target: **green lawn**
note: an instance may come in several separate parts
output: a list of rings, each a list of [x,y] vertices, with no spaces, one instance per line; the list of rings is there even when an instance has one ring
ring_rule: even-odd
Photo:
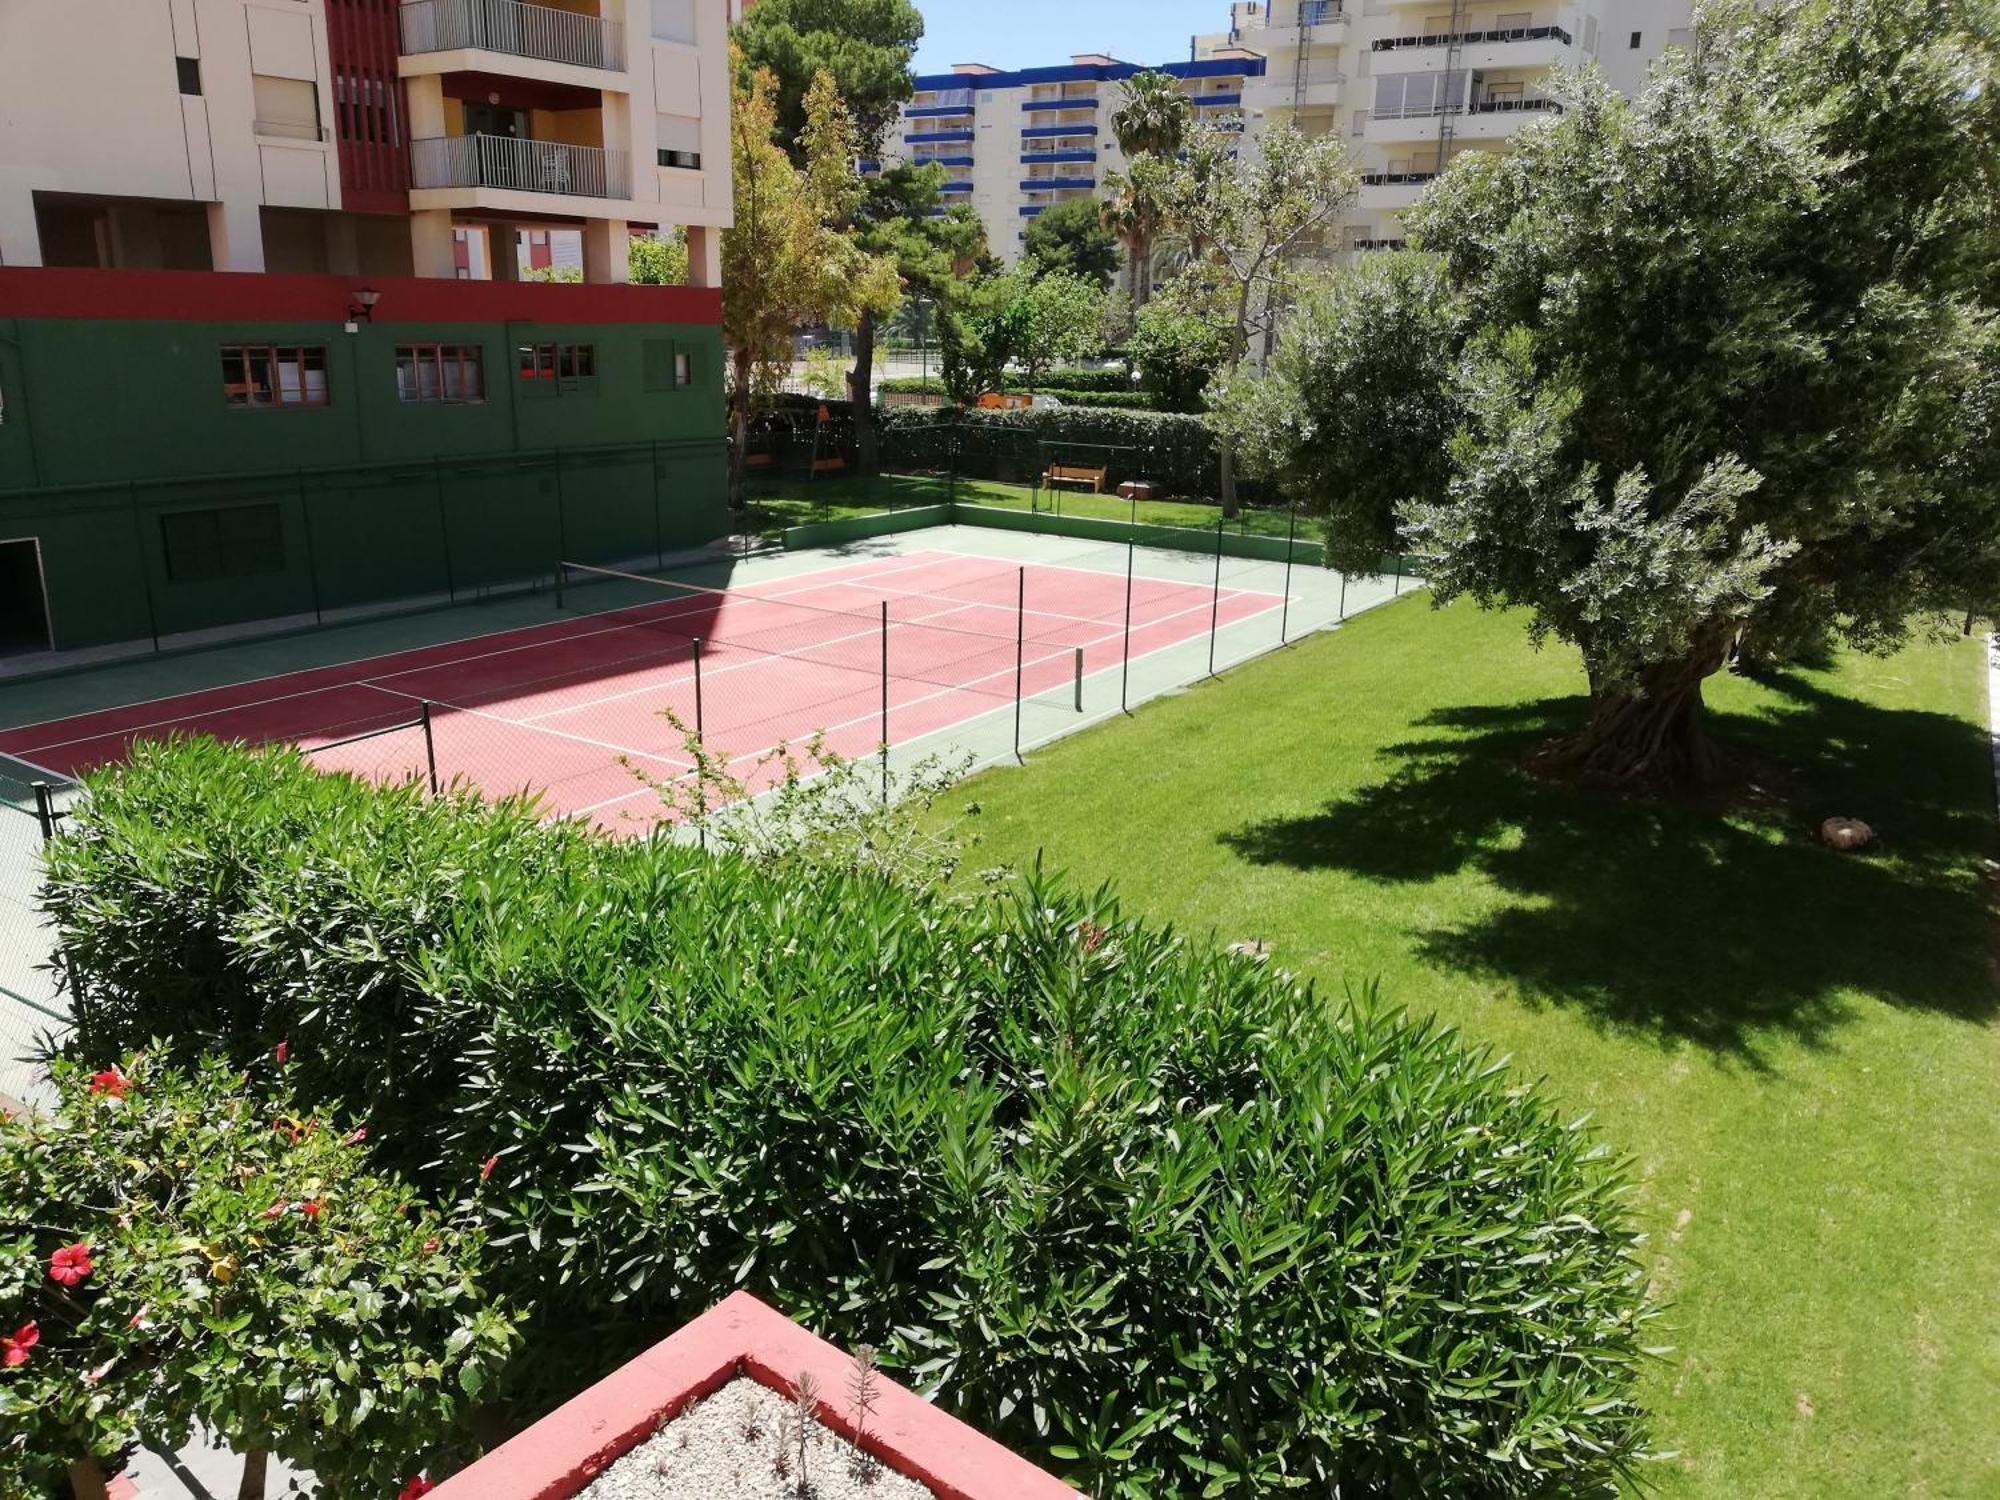
[[[1438,1014],[1511,1056],[1632,1157],[1654,1288],[1669,1307],[1646,1397],[1659,1418],[1661,1492],[1709,1499],[2000,1495],[2000,1009],[1987,859],[1996,852],[1982,653],[1968,641],[1710,688],[1718,729],[1762,767],[1752,790],[1701,809],[1613,799],[1547,785],[1517,770],[1526,749],[1579,715],[1581,674],[1572,651],[1529,649],[1519,617],[1430,608],[1421,598],[1391,606],[970,784],[983,810],[978,864],[1046,859],[1084,882],[1116,881],[1129,910],[1225,939],[1265,938],[1280,962],[1333,987],[1377,977],[1401,1004]],[[1865,817],[1883,834],[1875,853],[1839,856],[1816,843],[1816,824],[1831,813]]]
[[[756,481],[750,509],[755,531],[770,538],[790,527],[945,502],[954,492],[950,482],[940,478],[883,475],[871,477],[848,476],[821,480]],[[955,491],[958,502],[1025,510],[1032,506],[1064,515],[1131,521],[1150,526],[1213,528],[1220,518],[1220,507],[1206,502],[1159,500],[1136,502],[1069,489],[1035,491],[1026,486],[960,478]],[[1245,510],[1230,529],[1251,534],[1285,536],[1290,522],[1285,512]],[[1301,534],[1311,535],[1302,523]]]

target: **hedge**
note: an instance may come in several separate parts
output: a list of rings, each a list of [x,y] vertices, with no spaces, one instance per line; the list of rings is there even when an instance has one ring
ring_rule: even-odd
[[[1063,392],[1109,394],[1138,394],[1138,384],[1122,369],[1099,369],[1067,368],[1044,371],[1033,390],[1048,393]],[[875,382],[878,389],[899,392],[944,394],[942,377],[932,376],[927,379],[923,377],[892,377]],[[1030,389],[1022,376],[1009,374],[1003,384],[1007,392],[1024,392]]]
[[[1039,443],[1048,463],[1062,459],[1061,444],[1075,447],[1071,460],[1107,467],[1110,487],[1134,478],[1161,484],[1170,494],[1209,498],[1220,492],[1219,464],[1212,436],[1200,417],[1182,414],[1068,407],[998,412],[981,410],[962,411],[958,418],[966,446],[976,451],[1014,441],[1031,447]],[[892,408],[884,414],[884,431],[911,423],[933,423],[938,420],[932,408]],[[1246,502],[1253,502],[1260,491],[1248,483],[1238,486]],[[1037,458],[1027,453],[1023,461],[1030,468]],[[1092,448],[1124,451],[1083,452]]]
[[[438,1184],[463,1185],[497,1156],[486,1196],[494,1287],[535,1309],[512,1389],[553,1401],[740,1285],[834,1340],[871,1343],[950,1410],[1098,1496],[1315,1493],[1489,1497],[1603,1495],[1643,1456],[1647,1423],[1634,1398],[1647,1312],[1617,1165],[1538,1093],[1444,1030],[1362,1001],[1334,1005],[1274,970],[1122,917],[1110,894],[1082,895],[1039,877],[966,906],[846,870],[758,866],[661,839],[616,841],[535,809],[320,776],[297,754],[186,743],[138,748],[124,773],[101,773],[51,849],[47,904],[86,983],[77,1051],[97,1059],[158,1033],[249,1061],[286,1036],[297,1087],[366,1112],[377,1149]]]

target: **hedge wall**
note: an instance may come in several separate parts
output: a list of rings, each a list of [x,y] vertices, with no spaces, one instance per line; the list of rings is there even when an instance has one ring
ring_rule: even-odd
[[[1537,1092],[1444,1031],[1365,1004],[1332,1005],[1277,971],[1123,918],[1109,895],[1083,896],[1037,878],[966,907],[849,871],[711,857],[667,839],[616,841],[522,805],[375,787],[316,773],[302,757],[193,742],[137,747],[126,771],[100,774],[51,849],[47,905],[86,984],[76,1051],[100,1060],[159,1035],[248,1062],[285,1040],[298,1089],[366,1115],[370,1148],[445,1192],[483,1181],[495,1286],[536,1309],[515,1373],[546,1405],[740,1285],[841,1343],[868,1341],[949,1409],[1097,1495],[1602,1496],[1631,1468],[1646,1439],[1634,1393],[1646,1312],[1617,1170]]]
[[[1212,436],[1200,417],[1180,414],[1067,407],[1002,412],[971,410],[958,414],[966,446],[978,452],[1012,441],[1022,446],[1026,467],[1033,467],[1036,444],[1047,462],[1069,461],[1107,467],[1110,487],[1134,478],[1162,484],[1170,495],[1213,498],[1220,490],[1219,464]],[[893,408],[883,414],[885,431],[910,423],[931,425],[939,421],[933,409]],[[1239,487],[1246,502],[1257,499],[1257,488],[1246,483]]]

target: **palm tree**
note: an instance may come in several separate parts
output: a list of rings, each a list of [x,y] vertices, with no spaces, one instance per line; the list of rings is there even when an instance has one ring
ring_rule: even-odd
[[[1132,170],[1130,174],[1109,173],[1104,184],[1111,195],[1102,208],[1103,224],[1125,244],[1132,300],[1135,308],[1145,303],[1151,289],[1148,267],[1153,239],[1159,231],[1161,219],[1157,195],[1150,189],[1148,173],[1140,166],[1141,158],[1169,159],[1182,151],[1193,123],[1194,107],[1172,76],[1150,71],[1136,74],[1125,83],[1125,101],[1111,116],[1111,128]]]

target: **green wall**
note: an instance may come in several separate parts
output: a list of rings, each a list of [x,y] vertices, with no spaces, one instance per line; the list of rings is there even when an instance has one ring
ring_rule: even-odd
[[[631,561],[703,544],[728,529],[720,330],[700,325],[394,324],[346,333],[341,325],[0,319],[0,538],[39,540],[56,647],[67,649],[435,596],[460,596],[548,575],[558,560]],[[283,551],[231,576],[170,577],[161,516],[240,505],[276,505]],[[225,402],[219,352],[227,344],[308,345],[327,349],[329,405],[238,410]],[[401,402],[396,394],[395,348],[407,342],[481,346],[487,399],[469,406]],[[536,395],[516,375],[515,348],[533,342],[591,343],[597,374],[586,390]],[[653,389],[675,350],[691,354],[693,385]]]

